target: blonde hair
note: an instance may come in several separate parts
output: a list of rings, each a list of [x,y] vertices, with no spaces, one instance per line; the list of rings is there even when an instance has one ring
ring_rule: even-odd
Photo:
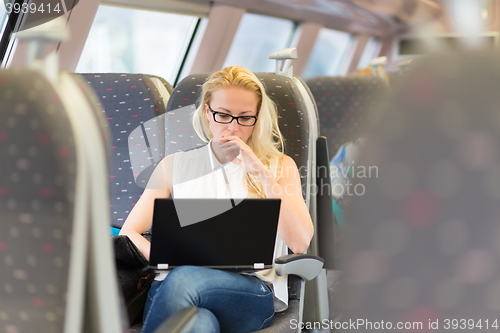
[[[280,172],[283,159],[283,152],[284,145],[283,138],[278,126],[278,119],[276,105],[268,96],[262,83],[252,72],[245,68],[240,66],[229,66],[220,71],[213,73],[203,85],[199,105],[192,117],[193,126],[198,136],[204,141],[208,143],[213,137],[209,127],[209,122],[205,115],[205,104],[210,105],[214,92],[222,89],[226,89],[234,87],[241,88],[255,93],[257,100],[257,113],[258,119],[250,136],[247,143],[259,160],[279,179],[278,171]],[[256,176],[246,173],[246,184],[250,195],[263,198],[266,197],[262,186]]]

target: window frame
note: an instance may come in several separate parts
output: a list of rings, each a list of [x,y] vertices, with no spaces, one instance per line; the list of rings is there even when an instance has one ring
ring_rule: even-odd
[[[186,50],[181,60],[176,72],[173,76],[174,78],[172,82],[168,82],[175,87],[178,82],[182,77],[183,70],[189,58],[190,52],[193,48],[194,41],[196,40],[197,35],[200,31],[200,27],[203,19],[206,15],[205,11],[195,10],[183,10],[179,7],[162,6],[154,5],[145,5],[142,3],[130,3],[125,5],[120,3],[107,0],[109,1],[101,1],[98,7],[104,6],[135,10],[148,11],[156,13],[163,13],[170,14],[196,17],[197,19],[191,35],[187,44]],[[195,9],[199,9],[199,6],[195,6]],[[192,6],[183,6],[187,8]],[[203,5],[201,8],[205,8]]]
[[[351,32],[343,30],[334,29],[326,26],[322,26],[318,32],[317,36],[308,59],[306,63],[302,74],[306,80],[317,75],[307,76],[307,71],[310,61],[312,61],[314,56],[314,52],[317,45],[320,41],[321,32],[330,30],[339,33],[343,33],[349,35],[349,44],[343,51],[343,57],[337,65],[336,67],[336,71],[333,73],[324,72],[318,75],[325,76],[345,76],[353,59],[356,49],[359,43],[359,36]]]
[[[284,20],[292,23],[292,27],[290,31],[290,34],[283,48],[287,48],[291,47],[291,45],[297,32],[300,23],[287,17],[272,15],[258,11],[250,10],[246,10],[241,19],[232,41],[231,42],[231,46],[225,56],[223,63],[223,67],[226,67],[226,62],[230,53],[239,28],[244,15],[247,14],[256,15],[276,19]],[[273,52],[280,51],[277,49],[265,56],[267,56]],[[270,71],[274,72],[275,65]],[[255,70],[255,72],[263,72],[260,70]],[[251,70],[253,69],[248,68]]]
[[[0,36],[0,68],[7,68],[10,62],[10,58],[17,44],[17,39],[14,34],[19,31],[23,21],[27,14],[20,11],[18,13],[12,12],[8,15],[3,27],[0,27],[2,33]],[[11,2],[14,6],[14,4],[19,3],[21,7],[23,3],[29,3],[29,0],[12,0]]]
[[[382,46],[382,42],[378,37],[374,36],[370,36],[368,40],[365,45],[355,70],[359,70],[365,68],[370,65],[371,61],[379,56]],[[374,48],[373,49],[373,53],[370,57],[367,63],[363,65],[362,62],[364,60],[366,60],[367,55],[366,53],[373,44],[371,43],[376,43]],[[364,67],[360,67],[362,64],[363,66]]]

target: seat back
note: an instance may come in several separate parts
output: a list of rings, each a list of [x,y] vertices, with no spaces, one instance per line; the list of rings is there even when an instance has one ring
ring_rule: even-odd
[[[84,291],[74,290],[69,293],[82,293],[85,297],[85,303],[79,302],[80,306],[86,305],[84,313],[83,328],[84,332],[122,332],[125,328],[124,314],[121,310],[116,271],[113,258],[113,251],[109,233],[109,228],[111,224],[109,184],[109,137],[104,116],[97,104],[98,99],[92,90],[81,77],[61,72],[55,86],[71,120],[72,126],[76,135],[78,158],[78,184],[86,191],[75,197],[75,205],[78,211],[75,217],[75,224],[80,227],[72,241],[73,248],[84,249],[87,258],[82,260],[72,258],[72,263],[82,261],[86,266],[84,270],[75,273],[79,280],[85,282]],[[77,332],[73,328],[67,332]]]
[[[81,313],[69,304],[84,304],[78,293],[67,294],[70,283],[70,268],[83,269],[85,263],[71,263],[69,258],[82,260],[84,252],[75,257],[71,241],[75,234],[74,217],[74,199],[76,195],[77,160],[74,135],[70,121],[56,91],[44,76],[37,73],[25,70],[1,70],[0,75],[0,119],[0,182],[0,253],[3,263],[0,272],[0,302],[1,332],[63,332],[65,326],[70,327],[69,319],[81,322]],[[84,283],[78,287],[83,291]]]
[[[355,142],[362,134],[361,125],[366,117],[372,112],[381,99],[387,95],[388,91],[387,84],[379,77],[349,76],[351,77],[330,77],[322,76],[305,80],[308,85],[317,104],[320,124],[320,135],[325,136],[328,142],[329,156],[330,158],[334,156],[341,145],[350,141]]]
[[[326,146],[327,148],[318,153],[318,173],[318,187],[322,196],[318,196],[318,220],[319,254],[325,261],[325,268],[332,269],[337,267],[335,263],[338,252],[338,244],[342,237],[340,227],[343,223],[342,211],[345,199],[350,195],[349,187],[350,182],[340,187],[340,192],[336,182],[331,183],[330,174],[330,162],[342,145],[348,142],[354,142],[364,134],[362,124],[388,94],[389,90],[383,79],[377,76],[364,76],[332,77],[322,76],[311,78],[306,81],[317,104],[320,123],[320,134],[327,139],[319,146]],[[340,199],[333,199],[332,191],[347,193]]]
[[[171,86],[161,78],[142,74],[126,74],[104,73],[101,74],[80,74],[92,87],[100,100],[100,106],[106,116],[111,137],[111,166],[110,171],[112,223],[114,227],[121,228],[129,213],[141,195],[151,172],[164,155],[164,124],[155,117],[164,114]],[[162,85],[157,86],[154,81]]]
[[[387,106],[379,114],[362,152],[362,168],[376,167],[379,172],[372,171],[372,176],[361,180],[366,190],[364,195],[354,197],[349,206],[346,225],[350,236],[346,242],[345,279],[341,289],[346,291],[346,298],[343,303],[348,312],[344,319],[359,318],[379,323],[381,319],[394,325],[398,322],[423,323],[423,330],[452,328],[454,318],[465,328],[461,319],[465,319],[467,329],[478,330],[478,326],[470,326],[469,318],[485,327],[487,318],[496,318],[500,309],[499,285],[500,271],[498,263],[500,227],[498,221],[500,194],[500,170],[499,166],[500,126],[498,85],[500,78],[498,53],[443,56],[425,60],[404,77]]]

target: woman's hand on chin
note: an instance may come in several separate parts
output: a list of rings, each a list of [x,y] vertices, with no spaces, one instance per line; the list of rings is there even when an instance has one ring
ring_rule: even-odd
[[[220,138],[220,148],[228,152],[227,156],[230,161],[243,167],[244,167],[245,171],[256,176],[258,176],[267,169],[263,163],[259,160],[250,147],[237,136],[227,136]],[[236,157],[241,153],[241,159]]]

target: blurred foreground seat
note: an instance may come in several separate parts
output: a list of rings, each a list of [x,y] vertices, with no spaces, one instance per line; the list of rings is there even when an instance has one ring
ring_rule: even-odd
[[[352,198],[348,205],[346,248],[344,264],[345,273],[340,289],[345,292],[342,304],[346,312],[342,322],[362,320],[358,329],[365,332],[395,329],[399,322],[405,329],[428,331],[436,328],[440,331],[460,328],[479,332],[496,324],[500,307],[500,226],[498,222],[500,211],[500,96],[498,92],[500,81],[500,53],[450,55],[423,60],[403,78],[388,106],[372,120],[359,167],[373,172],[357,180],[366,190],[363,195]],[[379,326],[385,321],[385,329]]]
[[[41,74],[25,70],[1,70],[0,75],[0,188],[0,254],[2,265],[0,272],[0,332],[63,332],[63,328],[68,326],[67,319],[80,320],[83,298],[83,285],[80,293],[67,295],[71,282],[69,277],[70,269],[84,271],[84,254],[72,252],[72,238],[76,229],[73,222],[76,213],[75,202],[77,187],[77,156],[74,135],[69,117],[56,91]],[[70,259],[80,260],[71,267]]]

